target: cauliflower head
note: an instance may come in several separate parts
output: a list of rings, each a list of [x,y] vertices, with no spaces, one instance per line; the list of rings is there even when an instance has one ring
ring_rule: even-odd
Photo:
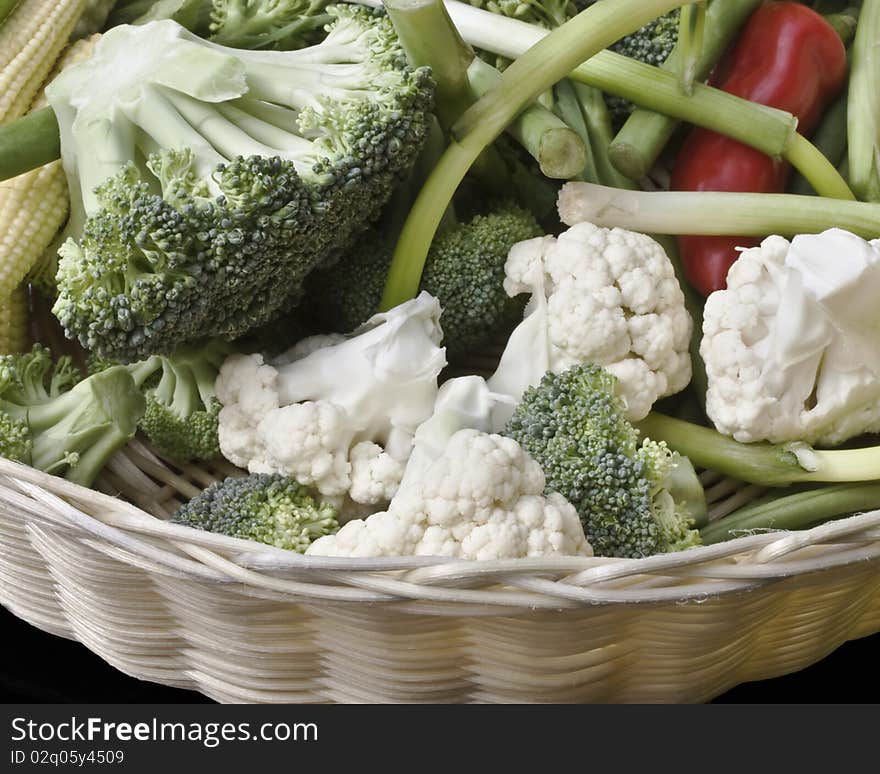
[[[544,495],[545,477],[539,465],[512,439],[467,428],[453,433],[441,455],[427,467],[422,475],[403,486],[385,511],[370,516],[366,519],[350,521],[335,535],[323,537],[310,546],[308,555],[372,557],[414,555],[451,557],[480,560],[558,555],[593,555],[574,507],[558,494]]]
[[[545,372],[560,372],[578,364],[591,363],[603,367],[617,378],[619,393],[625,404],[627,418],[633,421],[644,419],[657,399],[683,390],[692,378],[688,347],[693,325],[672,265],[662,246],[646,235],[618,228],[606,229],[585,222],[574,225],[558,237],[546,236],[518,243],[510,251],[506,265],[505,289],[509,295],[532,294],[524,321],[513,335],[490,385],[492,389],[520,397],[526,388],[537,384]]]
[[[743,250],[728,274],[727,289],[711,294],[706,302],[700,351],[708,376],[707,413],[717,429],[741,442],[769,441],[779,443],[797,440],[831,447],[864,432],[880,432],[880,349],[875,338],[880,324],[880,303],[876,302],[880,279],[880,240],[869,242],[838,228],[818,234],[796,236],[791,242],[780,236],[767,237],[759,246]]]

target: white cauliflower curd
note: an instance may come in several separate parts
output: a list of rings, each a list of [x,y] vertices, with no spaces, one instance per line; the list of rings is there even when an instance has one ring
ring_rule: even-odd
[[[672,265],[662,246],[646,235],[618,228],[609,229],[579,222],[557,237],[545,236],[516,244],[510,251],[505,268],[505,288],[509,295],[532,294],[524,320],[512,334],[496,373],[489,382],[491,390],[520,398],[527,387],[536,385],[546,371],[558,372],[584,362],[599,365],[615,376],[630,420],[643,420],[656,400],[684,389],[692,377],[688,348],[693,325]],[[499,423],[510,413],[502,410]]]
[[[400,488],[387,510],[346,524],[335,534],[319,538],[307,550],[308,555],[359,557],[405,556],[410,555],[440,556],[479,560],[558,555],[593,555],[574,507],[558,494],[544,495],[545,477],[539,465],[512,439],[471,429],[462,429],[453,434],[440,455]]]

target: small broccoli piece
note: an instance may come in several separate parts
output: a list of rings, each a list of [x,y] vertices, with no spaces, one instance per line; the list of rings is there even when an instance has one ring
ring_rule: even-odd
[[[76,483],[89,486],[114,452],[133,437],[138,422],[145,410],[145,402],[127,369],[114,367],[81,381],[70,358],[63,357],[53,364],[50,351],[36,344],[28,354],[0,356],[0,454],[48,473],[62,476]]]
[[[336,508],[327,502],[317,500],[309,488],[298,483],[295,479],[276,474],[253,474],[243,477],[230,477],[213,484],[178,510],[170,521],[198,529],[242,539],[255,541],[303,554],[312,542],[322,536],[333,534],[339,529]]]
[[[303,281],[312,270],[351,244],[354,237],[374,218],[415,161],[427,133],[433,90],[428,69],[410,69],[387,16],[361,7],[332,6],[327,38],[315,46],[288,52],[249,52],[206,43],[169,20],[113,28],[104,35],[90,59],[66,70],[46,90],[61,127],[62,148],[72,193],[71,237],[60,250],[55,313],[68,334],[88,350],[122,362],[134,362],[209,338],[236,339],[274,318],[298,299]]]
[[[439,233],[432,244],[419,288],[439,299],[443,312],[441,321],[447,353],[451,358],[463,355],[484,343],[508,321],[513,321],[523,304],[520,300],[511,299],[504,290],[504,267],[508,252],[515,243],[541,235],[542,231],[530,212],[505,202],[486,215],[475,215],[468,223],[454,225]],[[390,262],[392,250],[387,238],[378,229],[372,229],[359,239],[357,247],[328,269],[316,272],[309,282],[309,309],[334,331],[349,332],[377,311]]]
[[[705,509],[705,497],[688,459],[668,450],[665,444],[646,439],[639,445],[639,432],[626,420],[623,403],[615,394],[615,377],[598,367],[587,363],[557,374],[546,373],[538,387],[528,389],[503,433],[515,439],[542,467],[547,478],[547,490],[559,492],[575,506],[596,555],[635,558],[684,549],[699,544],[699,533],[691,528]]]
[[[214,386],[220,368],[227,356],[233,352],[233,347],[219,340],[214,340],[202,347],[183,347],[170,356],[153,356],[143,361],[125,366],[146,398],[146,410],[138,425],[158,452],[178,463],[193,461],[210,461],[220,456],[218,432],[220,404],[216,397]],[[117,364],[90,354],[88,365],[90,373],[95,373]]]
[[[572,0],[467,0],[468,4],[497,14],[549,28],[554,28],[562,25],[577,13],[578,9]]]

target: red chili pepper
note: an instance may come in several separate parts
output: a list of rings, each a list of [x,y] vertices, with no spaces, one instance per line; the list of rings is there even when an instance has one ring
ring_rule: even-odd
[[[834,27],[818,13],[803,5],[792,2],[771,2],[761,6],[753,13],[713,79],[714,84],[723,90],[754,102],[785,110],[798,117],[798,132],[807,135],[815,128],[823,112],[844,85],[847,69],[845,46]],[[728,137],[697,127],[688,136],[682,146],[673,169],[671,188],[684,191],[783,192],[789,170],[789,166]],[[679,242],[684,269],[690,282],[704,295],[725,287],[727,272],[737,257],[736,247],[754,246],[761,240],[724,236],[680,236]]]

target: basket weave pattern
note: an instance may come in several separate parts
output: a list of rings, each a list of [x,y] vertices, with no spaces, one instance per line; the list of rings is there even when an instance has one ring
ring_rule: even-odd
[[[16,615],[53,634],[77,639],[118,669],[141,679],[199,691],[221,702],[694,702],[707,700],[737,684],[796,671],[822,658],[844,641],[880,631],[880,511],[860,515],[802,532],[751,534],[725,544],[641,560],[573,557],[477,562],[419,557],[374,560],[306,557],[164,522],[182,501],[233,469],[173,469],[136,441],[112,460],[96,492],[0,459],[0,601]],[[754,494],[721,480],[708,490],[738,503]]]

